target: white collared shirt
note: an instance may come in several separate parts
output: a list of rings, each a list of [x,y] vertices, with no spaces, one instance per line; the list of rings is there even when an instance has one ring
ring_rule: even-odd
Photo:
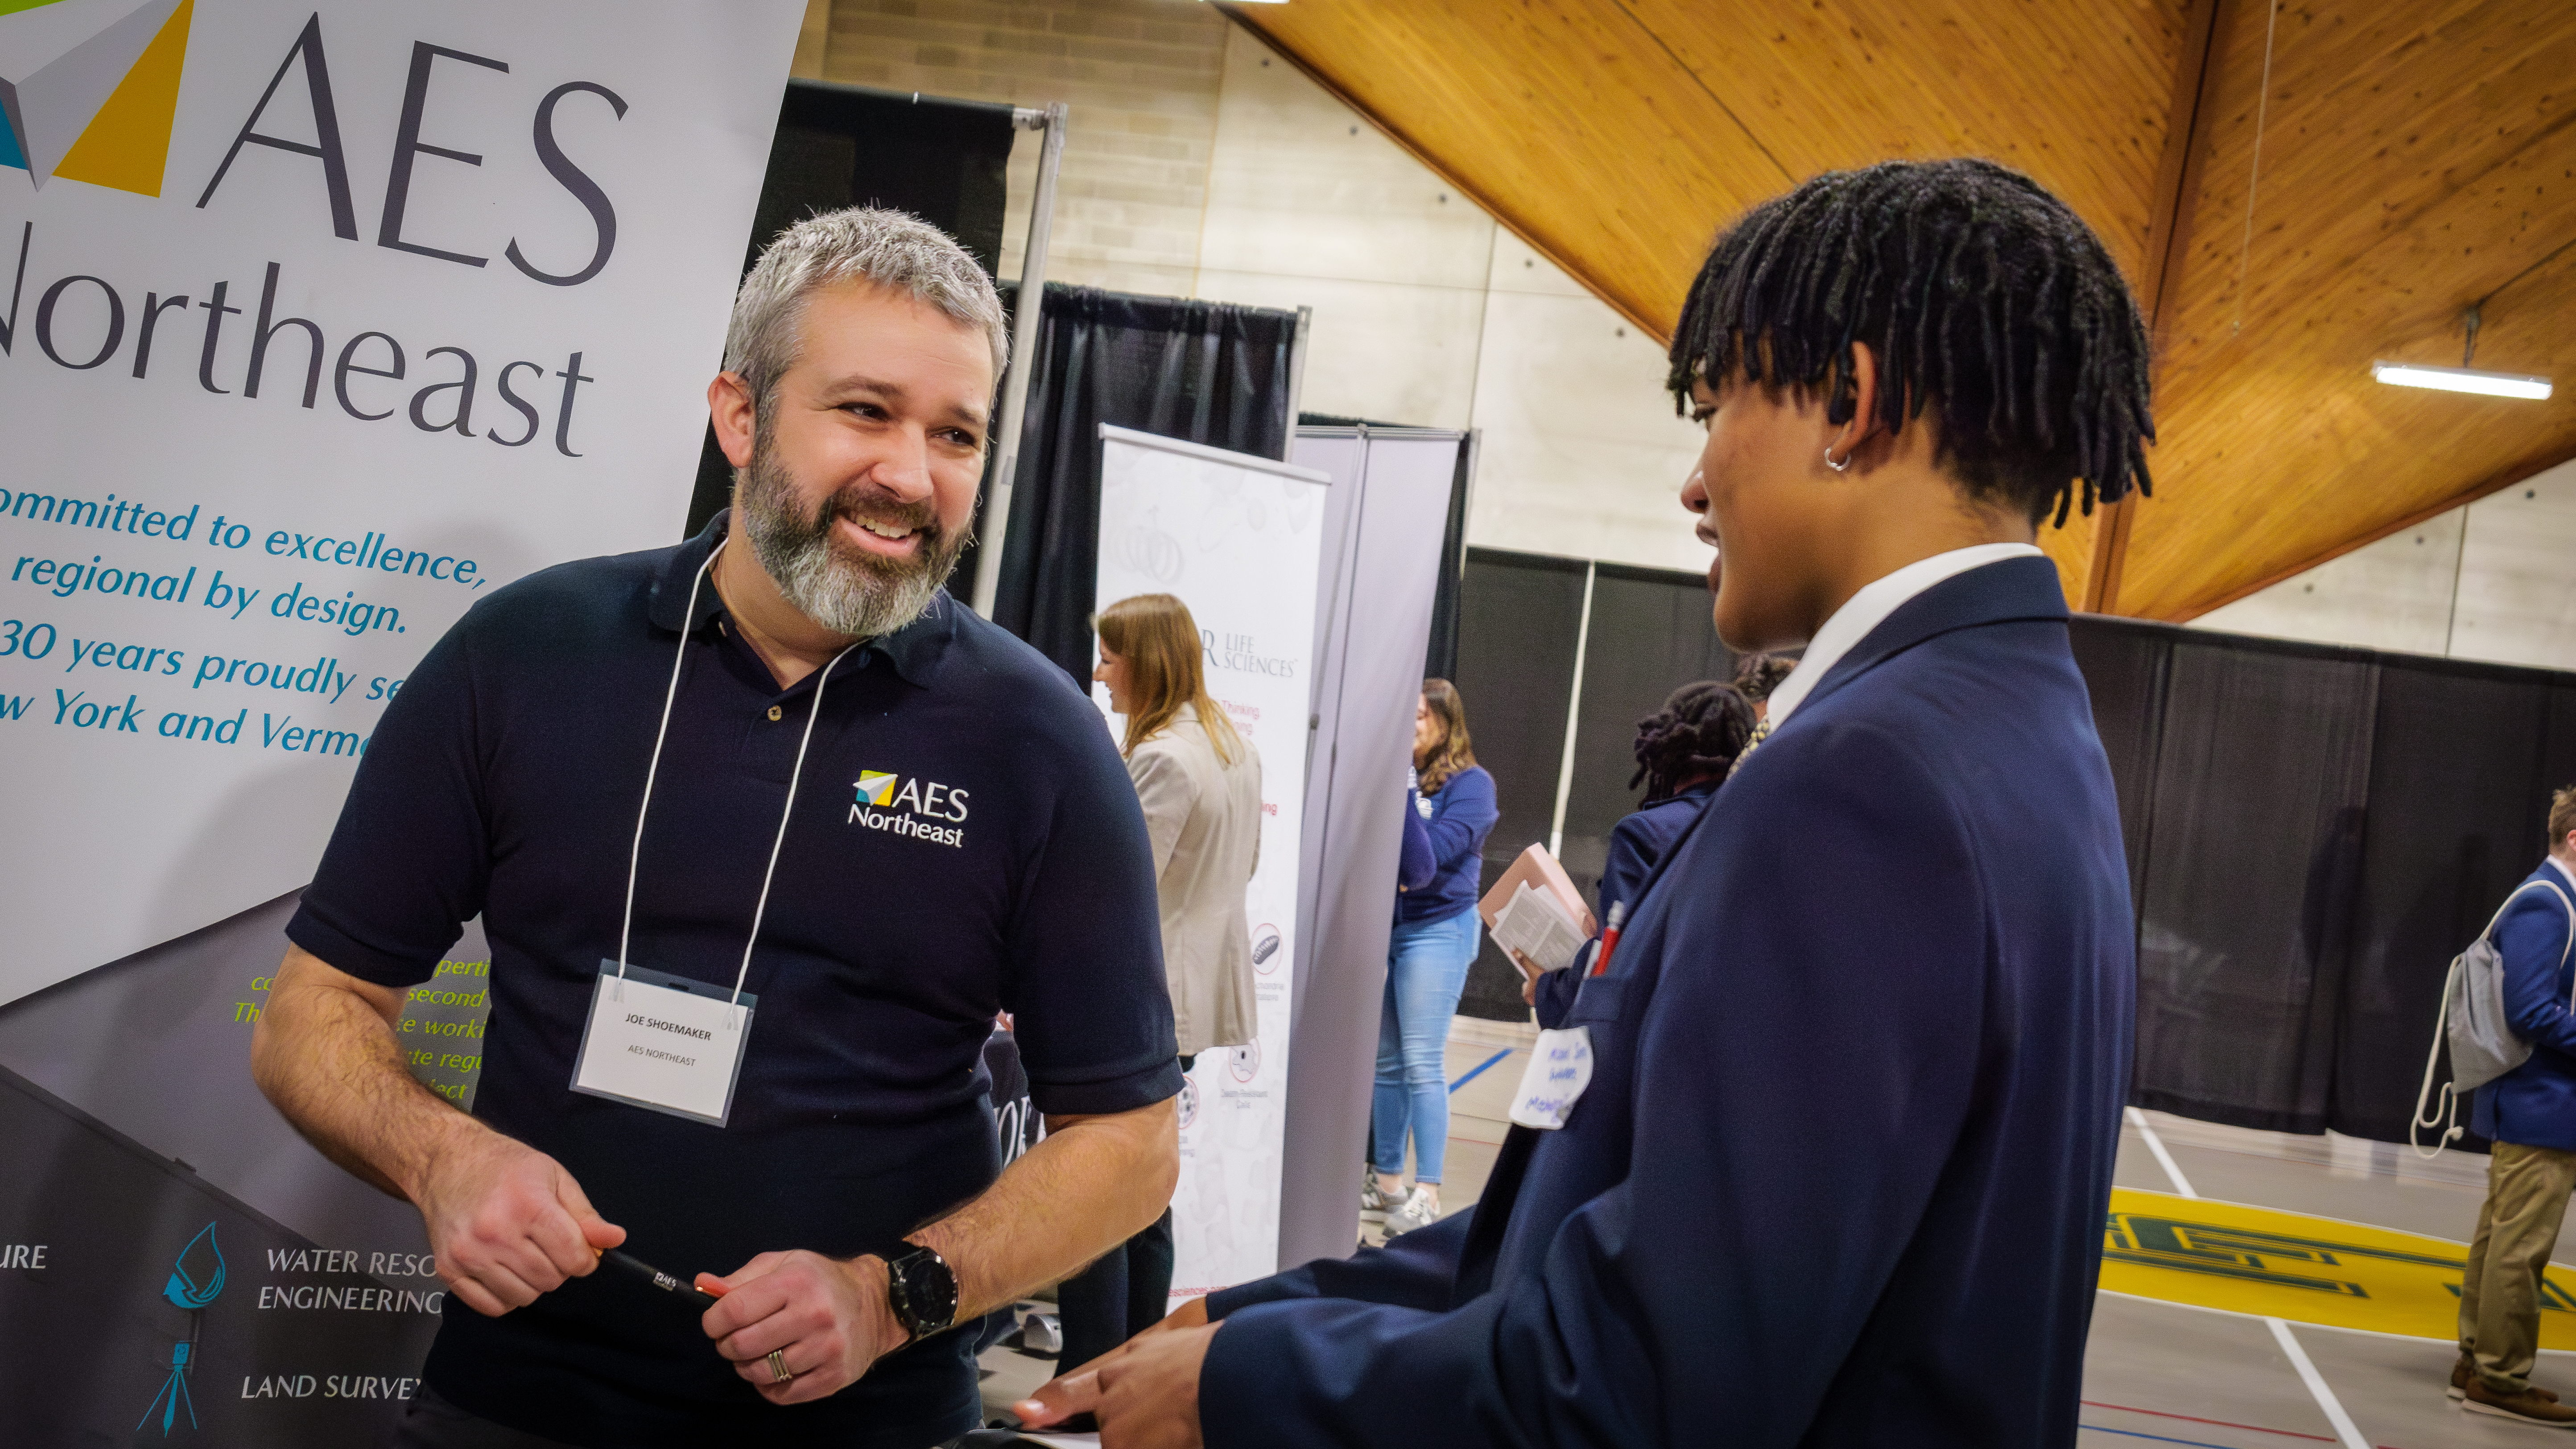
[[[2560,877],[2566,880],[2571,890],[2576,890],[2576,873],[2572,873],[2566,865],[2557,859],[2556,855],[2552,853],[2544,857],[2545,863],[2554,868]]]
[[[1841,658],[1899,607],[1940,582],[1971,569],[2012,558],[2045,556],[2034,544],[1994,543],[1947,551],[1910,563],[1861,588],[1819,628],[1796,666],[1771,694],[1766,718],[1771,732],[1776,733],[1795,709]]]

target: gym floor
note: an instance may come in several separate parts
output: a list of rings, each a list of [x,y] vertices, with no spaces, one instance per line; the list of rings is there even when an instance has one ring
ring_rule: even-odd
[[[2455,1350],[2450,1340],[2297,1322],[2105,1290],[2098,1296],[2088,1351],[2078,1444],[2087,1449],[2149,1449],[2163,1444],[2213,1449],[2293,1449],[2306,1443],[2353,1449],[2470,1449],[2541,1443],[2532,1427],[2464,1412],[2443,1395]],[[2460,1244],[2471,1235],[2484,1190],[2484,1158],[2451,1152],[2427,1164],[2402,1146],[2241,1130],[2135,1111],[2123,1128],[2116,1187],[2306,1215],[2328,1236],[2355,1223]],[[1533,1029],[1461,1017],[1447,1054],[1453,1111],[1443,1206],[1453,1211],[1475,1200],[1491,1167]],[[987,1403],[1004,1404],[1045,1380],[1053,1365],[999,1347],[985,1356]],[[2576,1354],[2544,1349],[2534,1382],[2576,1398]],[[2576,1224],[2560,1238],[2556,1262],[2576,1263]]]

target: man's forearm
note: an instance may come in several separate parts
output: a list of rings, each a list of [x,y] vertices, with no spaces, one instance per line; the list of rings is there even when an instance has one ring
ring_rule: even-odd
[[[1176,1101],[1168,1100],[1137,1111],[1101,1116],[1049,1119],[1046,1138],[1010,1165],[992,1187],[959,1211],[909,1236],[939,1252],[959,1281],[959,1322],[1009,1304],[1040,1286],[1060,1281],[1153,1222],[1168,1205],[1178,1176]]]
[[[401,993],[356,982],[296,946],[281,966],[253,1035],[252,1072],[260,1089],[298,1131],[335,1163],[389,1194],[412,1199],[423,1166],[454,1132],[475,1127],[472,1119],[412,1079],[387,1018],[399,1012]]]

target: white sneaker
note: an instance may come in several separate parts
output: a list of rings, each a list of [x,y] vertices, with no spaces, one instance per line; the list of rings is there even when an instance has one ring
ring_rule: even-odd
[[[1442,1216],[1436,1195],[1421,1184],[1417,1184],[1400,1207],[1386,1214],[1384,1221],[1384,1234],[1390,1238],[1432,1224]]]
[[[1364,1170],[1364,1178],[1361,1196],[1361,1217],[1365,1220],[1384,1220],[1390,1210],[1398,1206],[1398,1201],[1390,1197],[1380,1189],[1373,1169]]]

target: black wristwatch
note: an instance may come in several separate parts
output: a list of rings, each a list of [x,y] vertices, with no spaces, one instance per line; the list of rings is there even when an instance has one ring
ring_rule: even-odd
[[[888,1267],[888,1302],[894,1317],[914,1342],[925,1339],[953,1327],[959,1300],[957,1283],[948,1263],[934,1250],[905,1240],[878,1254]]]

